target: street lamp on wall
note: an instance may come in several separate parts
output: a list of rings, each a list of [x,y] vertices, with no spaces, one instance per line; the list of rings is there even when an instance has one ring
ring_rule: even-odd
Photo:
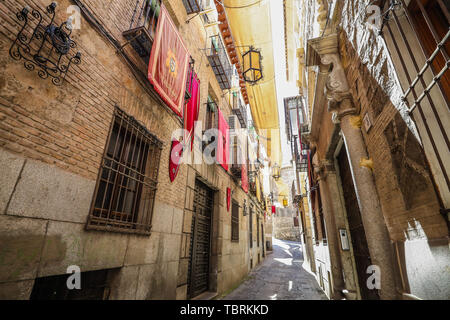
[[[261,61],[262,59],[260,51],[255,49],[253,46],[250,46],[249,50],[243,54],[242,59],[243,57],[243,77],[245,81],[251,84],[256,84],[263,77]]]
[[[283,201],[283,205],[284,207],[288,207],[288,200],[286,196],[284,196]]]
[[[277,181],[278,181],[281,175],[280,172],[280,168],[278,164],[276,162],[272,168],[272,177]]]

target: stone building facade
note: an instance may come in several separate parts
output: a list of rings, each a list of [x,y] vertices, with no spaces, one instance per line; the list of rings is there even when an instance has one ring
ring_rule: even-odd
[[[298,50],[300,95],[305,97],[305,112],[308,116],[308,123],[302,137],[310,146],[308,176],[303,182],[307,192],[307,206],[305,199],[299,203],[302,212],[309,211],[309,222],[303,227],[312,239],[310,243],[305,239],[303,243],[318,281],[329,297],[339,299],[450,299],[448,266],[450,259],[448,225],[448,195],[442,178],[446,172],[436,164],[436,158],[441,157],[445,167],[449,162],[448,153],[438,137],[435,141],[435,150],[430,150],[434,136],[447,137],[447,132],[438,126],[429,105],[416,103],[416,108],[409,112],[410,96],[404,102],[400,99],[405,91],[404,80],[408,77],[395,54],[395,43],[404,46],[404,53],[408,50],[405,39],[390,40],[387,29],[395,27],[397,17],[410,37],[429,32],[429,25],[411,25],[406,29],[415,1],[389,8],[390,1],[316,1],[304,0],[299,13],[304,28],[300,31],[302,45]],[[378,5],[388,19],[374,28],[368,22],[371,15],[368,5]],[[430,81],[421,87],[415,87],[415,95],[427,97],[426,87],[431,84],[430,101],[446,88]],[[444,128],[448,128],[448,103],[435,104]],[[445,7],[419,1],[426,12],[443,13],[449,9]],[[418,58],[422,54],[417,47],[409,47]],[[407,64],[414,65],[409,57],[402,57]],[[449,71],[444,69],[440,76],[444,80]],[[438,34],[433,34],[442,40],[445,48],[445,38]],[[381,276],[377,283],[373,275]],[[391,37],[400,32],[393,30]]]
[[[49,79],[41,79],[37,70],[27,71],[22,61],[13,60],[8,52],[22,25],[15,14],[29,5],[29,19],[34,9],[44,13],[50,2],[42,0],[7,0],[0,3],[1,26],[0,31],[0,171],[2,186],[0,190],[0,299],[48,298],[46,290],[66,279],[69,266],[78,266],[89,292],[83,291],[86,297],[113,299],[187,299],[203,292],[223,293],[241,281],[251,269],[264,258],[264,231],[255,232],[264,228],[263,206],[256,197],[243,191],[238,180],[217,164],[182,165],[174,182],[169,181],[169,161],[173,131],[182,127],[182,120],[166,106],[147,80],[147,66],[123,35],[133,18],[136,0],[100,1],[58,1],[55,22],[66,21],[73,12],[67,9],[78,6],[81,28],[73,30],[72,37],[81,53],[81,63],[71,65],[63,84],[55,87]],[[160,149],[156,162],[157,181],[149,234],[86,229],[100,177],[99,173],[112,127],[112,120],[119,109],[137,126],[158,142]],[[205,48],[210,48],[209,35],[200,16],[191,18],[181,0],[163,1],[195,64],[195,70],[201,82],[201,103],[199,120],[205,122],[208,97],[212,97],[226,118],[232,114],[229,96],[222,90],[205,56]],[[198,219],[199,201],[210,200],[210,234],[203,274],[192,272],[194,216]],[[232,208],[236,207],[238,220],[238,238],[232,238],[231,208],[227,211],[227,187],[231,190]],[[249,221],[252,221],[253,237],[249,238]],[[91,288],[102,287],[101,293]],[[89,282],[94,277],[99,283]],[[203,285],[195,287],[200,280]]]

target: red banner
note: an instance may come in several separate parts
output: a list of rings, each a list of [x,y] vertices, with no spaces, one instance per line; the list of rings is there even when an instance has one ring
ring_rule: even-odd
[[[231,189],[229,188],[227,188],[227,210],[229,213],[231,201]]]
[[[183,150],[183,145],[178,141],[173,139],[172,143],[169,162],[169,178],[172,183],[175,179],[178,173],[179,169],[181,163],[180,162],[182,156]]]
[[[227,172],[228,171],[229,155],[229,126],[222,113],[219,108],[218,113],[218,124],[219,134],[217,146],[217,160]]]
[[[195,122],[198,120],[200,104],[200,81],[194,71],[191,68],[188,75],[188,87],[187,89],[191,95],[190,99],[186,105],[184,113],[184,124],[185,134],[188,134],[184,138],[184,143],[186,149],[190,140],[191,151],[192,151],[194,138],[193,140]]]
[[[161,97],[177,115],[182,116],[182,111],[186,86],[188,64],[189,54],[181,38],[164,5],[162,4],[157,28],[149,63],[148,78],[153,85],[155,89]]]
[[[247,172],[247,167],[246,163],[243,163],[241,166],[241,185],[243,190],[247,193],[248,193],[249,188]]]

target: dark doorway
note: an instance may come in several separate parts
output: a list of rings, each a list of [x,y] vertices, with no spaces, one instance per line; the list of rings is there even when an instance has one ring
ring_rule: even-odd
[[[208,290],[209,284],[209,276],[211,232],[211,228],[213,204],[213,191],[200,181],[196,181],[194,203],[194,208],[191,232],[190,254],[189,271],[190,277],[188,285],[188,293],[190,299]]]
[[[372,265],[364,228],[358,203],[349,162],[345,148],[344,146],[340,152],[338,158],[340,173],[345,204],[351,237],[357,271],[360,290],[362,299],[367,300],[378,300],[379,296],[377,290],[369,290],[366,284],[368,275],[366,272],[368,266]]]

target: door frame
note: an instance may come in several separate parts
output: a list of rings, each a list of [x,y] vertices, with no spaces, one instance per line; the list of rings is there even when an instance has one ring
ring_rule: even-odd
[[[195,215],[195,223],[193,227],[193,232],[190,237],[193,237],[192,244],[192,253],[189,258],[189,263],[191,267],[190,272],[188,275],[189,290],[187,292],[187,298],[192,299],[200,295],[205,292],[211,291],[212,283],[211,279],[212,271],[212,245],[214,240],[213,237],[214,217],[216,217],[215,210],[216,205],[217,201],[216,196],[217,193],[215,189],[211,188],[209,184],[199,177],[196,177],[195,184],[199,183],[204,185],[211,193],[212,205],[210,209],[211,217],[210,215],[209,235],[208,258],[208,270],[207,285],[207,289],[203,292],[194,296],[192,290],[192,286],[191,284],[193,280],[192,278],[194,274],[193,269],[194,271],[193,260],[195,253],[196,239],[195,235],[197,231],[197,219],[195,210],[193,213],[193,221]],[[196,190],[194,187],[194,194]]]

